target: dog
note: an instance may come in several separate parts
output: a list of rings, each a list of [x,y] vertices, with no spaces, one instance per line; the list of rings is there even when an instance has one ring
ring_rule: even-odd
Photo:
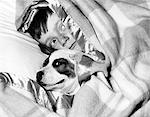
[[[104,62],[99,62],[101,63],[96,62],[88,55],[84,53],[74,50],[65,49],[61,49],[54,52],[47,58],[43,64],[43,66],[37,73],[37,82],[43,87],[47,90],[56,91],[68,95],[75,95],[76,93],[80,88],[86,81],[90,80],[90,76],[97,73],[98,72],[103,72],[107,77],[107,64],[106,66]]]

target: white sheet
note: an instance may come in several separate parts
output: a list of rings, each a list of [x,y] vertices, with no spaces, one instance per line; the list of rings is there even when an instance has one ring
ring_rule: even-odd
[[[36,73],[37,71],[41,66],[41,65],[46,58],[47,56],[41,52],[38,46],[38,43],[34,40],[28,36],[26,36],[17,32],[16,29],[15,25],[16,5],[16,0],[0,0],[0,72],[8,72],[19,75],[23,75],[24,76],[35,80]]]

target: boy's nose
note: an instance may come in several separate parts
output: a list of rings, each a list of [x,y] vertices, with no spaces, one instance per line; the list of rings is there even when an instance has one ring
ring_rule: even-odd
[[[61,39],[61,40],[62,45],[66,45],[65,44],[69,39],[69,37],[67,36],[63,36]]]

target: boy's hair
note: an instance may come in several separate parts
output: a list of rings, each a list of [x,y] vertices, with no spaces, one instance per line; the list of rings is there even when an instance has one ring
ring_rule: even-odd
[[[48,31],[47,27],[47,23],[48,15],[52,15],[53,13],[53,11],[48,7],[42,7],[44,8],[39,8],[37,13],[35,15],[27,31],[32,37],[33,38],[37,40],[40,39],[41,35],[41,33],[46,33]]]
[[[45,7],[37,9],[39,10],[34,17],[27,31],[25,32],[27,32],[31,35],[33,39],[38,40],[42,37],[41,36],[42,33],[46,33],[48,30],[47,25],[48,15],[52,15],[54,12],[48,7]],[[51,47],[47,47],[46,45],[39,43],[39,46],[42,52],[49,55],[56,50],[57,49],[55,49]]]

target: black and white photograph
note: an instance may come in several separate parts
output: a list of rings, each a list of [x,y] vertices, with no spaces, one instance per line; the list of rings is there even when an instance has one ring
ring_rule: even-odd
[[[150,0],[0,0],[0,117],[150,117]]]

